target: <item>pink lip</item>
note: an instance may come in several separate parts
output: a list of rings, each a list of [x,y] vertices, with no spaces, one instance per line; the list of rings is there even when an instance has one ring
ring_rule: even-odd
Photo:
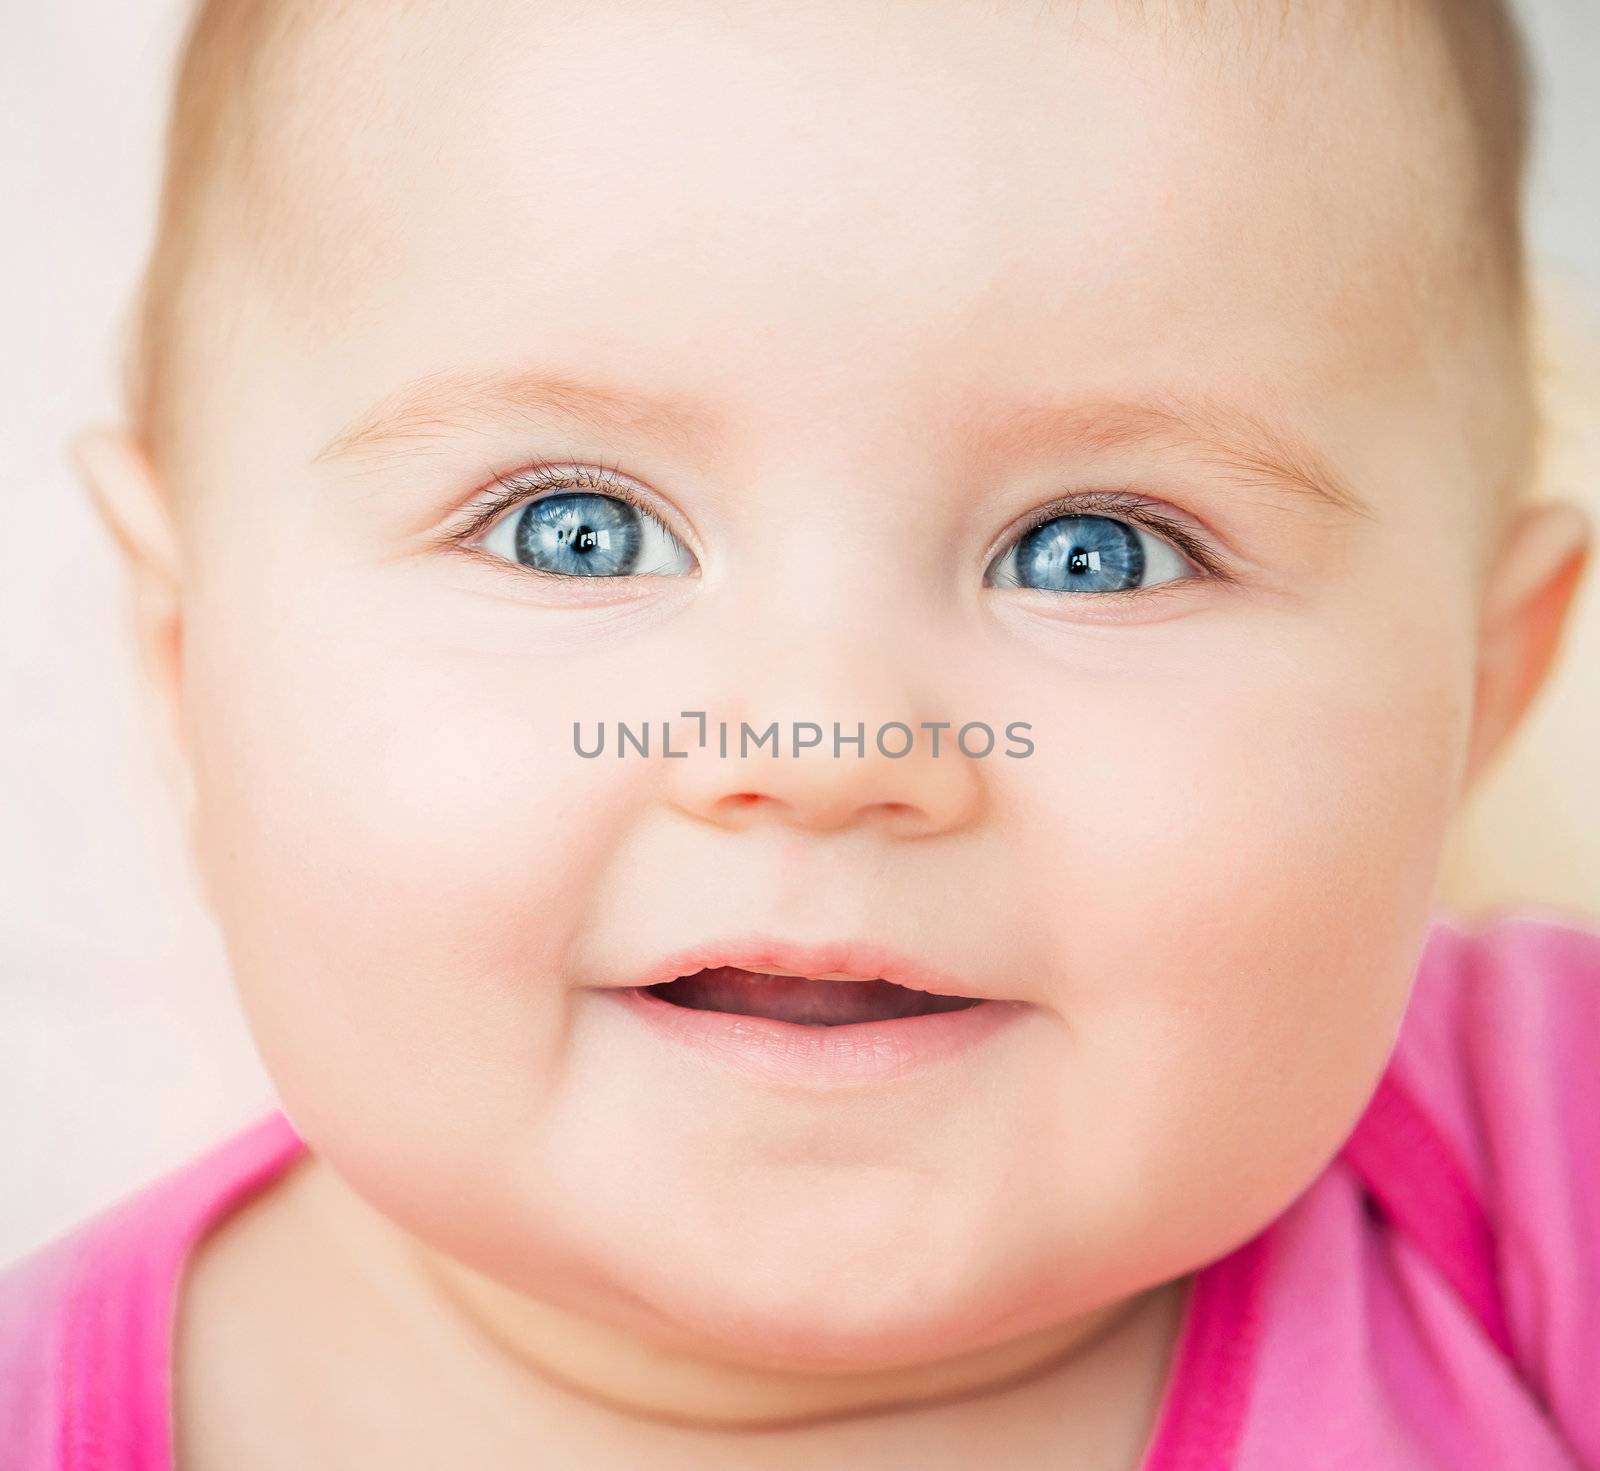
[[[601,989],[632,1018],[666,1040],[753,1081],[810,1091],[858,1087],[904,1079],[979,1046],[1034,1009],[1025,1002],[990,997],[966,1009],[822,1027],[680,1006],[650,993],[645,987],[718,966],[866,980],[879,978],[916,989],[948,995],[976,995],[969,983],[873,944],[794,945],[762,937],[701,945],[666,958],[631,985]]]
[[[626,984],[645,987],[699,971],[724,966],[754,971],[787,972],[816,977],[838,975],[861,980],[881,979],[929,993],[984,997],[986,993],[973,989],[970,982],[872,942],[793,943],[766,936],[747,936],[703,943],[668,956]]]

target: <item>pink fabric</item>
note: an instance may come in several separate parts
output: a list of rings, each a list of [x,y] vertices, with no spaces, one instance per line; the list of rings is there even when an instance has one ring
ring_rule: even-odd
[[[1329,1165],[1268,1228],[1195,1274],[1172,1367],[1140,1471],[1583,1471],[1600,1471],[1600,931],[1524,912],[1470,927],[1440,914],[1430,928],[1395,1053],[1359,1122]],[[170,1353],[179,1275],[198,1237],[279,1175],[306,1147],[277,1110],[0,1273],[0,1471],[170,1471]]]

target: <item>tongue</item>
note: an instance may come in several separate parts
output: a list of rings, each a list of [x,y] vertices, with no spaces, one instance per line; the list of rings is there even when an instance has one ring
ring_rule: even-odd
[[[978,999],[924,992],[879,979],[859,981],[824,980],[764,974],[732,967],[718,967],[648,987],[651,994],[685,1007],[749,1015],[802,1024],[830,1026],[907,1017],[974,1006]]]

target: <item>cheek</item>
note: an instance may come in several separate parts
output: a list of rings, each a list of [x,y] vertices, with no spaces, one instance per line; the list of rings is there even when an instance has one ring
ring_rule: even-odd
[[[1228,649],[1217,628],[1175,629],[1171,646],[1124,680],[1108,669],[1075,684],[1083,694],[1049,713],[1011,825],[1025,837],[1015,872],[1028,893],[1027,913],[1046,936],[1075,1055],[1054,1120],[1111,1117],[1116,1124],[1092,1136],[1063,1131],[1050,1145],[1131,1199],[1152,1177],[1170,1181],[1189,1202],[1215,1200],[1214,1180],[1230,1180],[1230,1232],[1249,1211],[1264,1222],[1333,1151],[1356,1117],[1393,1043],[1408,994],[1466,736],[1471,652],[1456,623],[1411,628],[1400,653],[1376,616],[1369,623],[1287,629],[1274,640],[1255,630]],[[1180,1228],[1192,1246],[1199,1218],[1186,1208]]]
[[[572,720],[614,714],[616,675],[603,662],[530,640],[528,619],[497,605],[496,637],[473,620],[495,616],[488,599],[444,618],[436,591],[425,620],[408,600],[371,578],[304,580],[292,605],[270,609],[241,582],[193,610],[185,654],[200,808],[199,845],[248,1022],[281,1096],[301,1130],[375,1192],[447,1191],[451,1180],[494,1178],[505,1162],[492,1154],[557,1082],[565,1023],[564,946],[595,895],[642,760],[600,773],[572,753]]]

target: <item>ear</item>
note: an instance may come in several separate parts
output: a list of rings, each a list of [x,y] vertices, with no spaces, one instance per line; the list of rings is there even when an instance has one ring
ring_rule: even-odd
[[[1481,615],[1474,719],[1462,787],[1470,788],[1502,751],[1543,686],[1558,651],[1573,601],[1589,560],[1592,529],[1589,517],[1576,503],[1547,500],[1518,509],[1502,535],[1485,591]]]
[[[179,544],[170,506],[143,446],[128,432],[107,429],[84,431],[69,444],[72,459],[94,507],[121,552],[129,578],[131,622],[163,775],[178,802],[186,832],[193,843],[194,783],[183,719],[182,643],[183,635],[182,571]]]

